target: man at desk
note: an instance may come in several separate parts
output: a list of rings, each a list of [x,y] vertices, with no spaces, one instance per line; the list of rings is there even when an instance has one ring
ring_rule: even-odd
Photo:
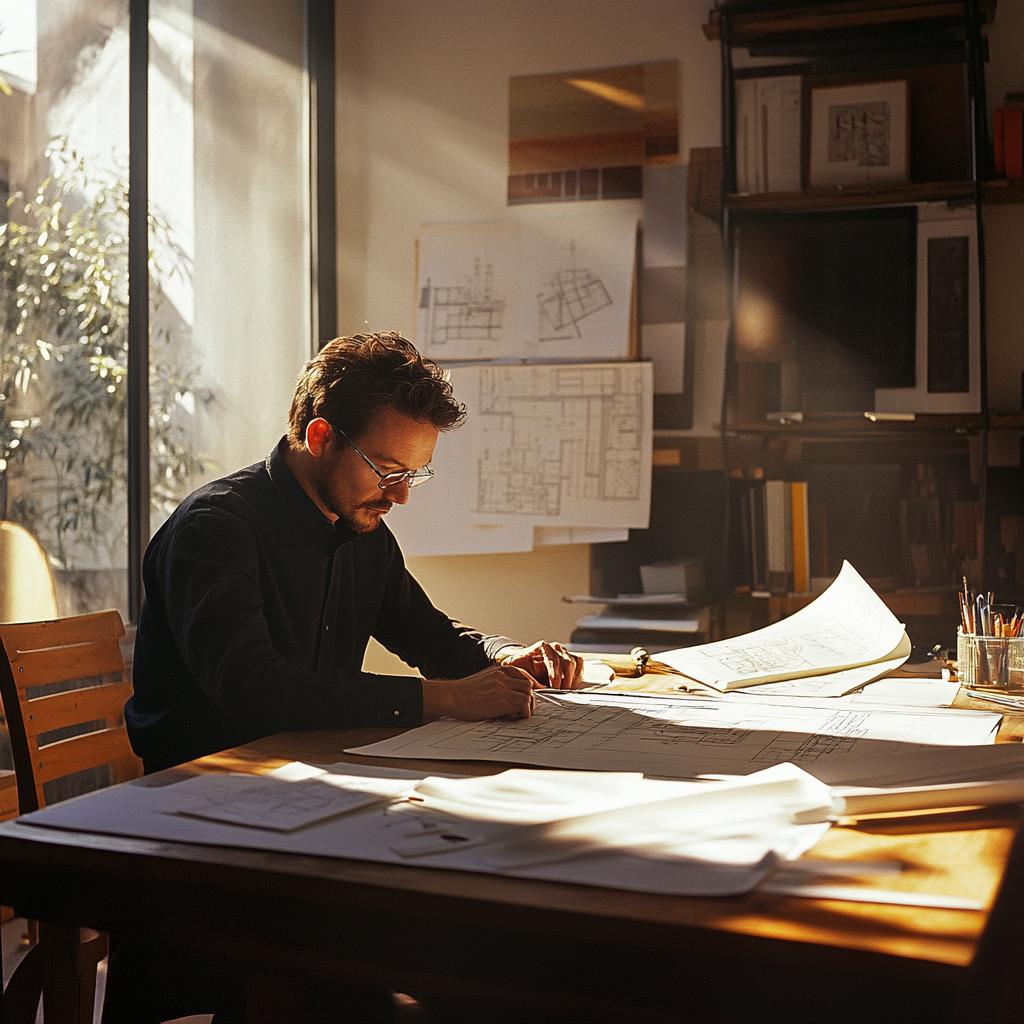
[[[466,415],[440,369],[395,332],[335,339],[303,368],[290,409],[288,431],[265,460],[206,485],[187,497],[153,538],[143,562],[144,597],[133,660],[134,694],[126,706],[126,722],[133,746],[150,772],[280,731],[361,726],[413,726],[442,715],[466,719],[530,715],[533,685],[571,688],[581,676],[582,662],[559,644],[541,641],[528,646],[461,626],[435,608],[405,566],[400,549],[382,519],[393,505],[409,502],[411,489],[432,479],[430,464],[439,432],[459,426]],[[367,674],[361,666],[370,635],[423,673],[423,678]]]
[[[440,432],[460,425],[465,414],[439,368],[396,333],[383,333],[332,340],[301,372],[290,411],[288,431],[265,460],[202,487],[185,499],[154,537],[144,559],[145,602],[140,615],[134,658],[134,694],[124,709],[129,736],[147,771],[155,771],[280,731],[368,726],[414,726],[443,715],[467,719],[530,715],[535,684],[571,688],[581,677],[582,661],[556,642],[527,645],[465,628],[434,607],[409,571],[383,518],[393,505],[409,502],[410,491],[433,477],[429,465]],[[140,1022],[214,1010],[222,1022],[244,1016],[244,977],[213,959],[181,956],[157,944],[122,941],[110,962],[105,1020]],[[336,1008],[353,1020],[388,1020],[391,997],[384,991],[328,987],[319,996],[327,1014]],[[361,669],[370,635],[422,672],[424,677],[370,675]]]

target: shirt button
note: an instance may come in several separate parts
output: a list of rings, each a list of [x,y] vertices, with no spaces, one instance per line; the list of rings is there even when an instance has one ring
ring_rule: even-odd
[[[329,631],[330,627],[328,623],[327,625],[324,626],[325,631]]]
[[[399,717],[401,713],[400,714],[400,710],[395,710],[394,709],[393,714],[395,717]]]

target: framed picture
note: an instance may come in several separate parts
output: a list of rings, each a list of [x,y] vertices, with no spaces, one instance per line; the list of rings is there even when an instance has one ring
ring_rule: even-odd
[[[891,80],[837,85],[811,86],[808,182],[811,187],[905,182],[908,178],[908,84],[906,80]]]
[[[922,207],[917,231],[917,285],[915,386],[911,388],[881,388],[875,390],[875,410],[885,412],[978,413],[981,407],[979,285],[976,224],[973,213],[965,209],[949,211],[937,204],[938,208]]]

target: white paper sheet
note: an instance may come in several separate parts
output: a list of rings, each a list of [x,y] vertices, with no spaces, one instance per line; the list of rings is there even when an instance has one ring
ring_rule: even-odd
[[[720,839],[717,851],[707,840],[688,851],[653,851],[643,855],[610,852],[517,868],[498,867],[481,856],[487,839],[507,835],[508,824],[438,814],[406,803],[360,809],[289,832],[250,828],[180,815],[178,811],[190,798],[182,799],[183,785],[166,785],[166,778],[147,777],[64,802],[19,819],[26,828],[37,826],[219,846],[403,864],[411,862],[393,848],[421,835],[429,839],[451,832],[481,832],[482,844],[466,846],[461,843],[439,845],[435,852],[415,857],[415,865],[666,894],[712,896],[741,894],[754,888],[781,860],[799,857],[826,832],[825,825],[797,825],[780,821],[777,828],[765,828],[758,837],[738,838],[739,846]],[[400,782],[410,786],[424,778],[424,773],[342,764],[333,767],[347,775]]]
[[[722,863],[755,865],[772,847],[765,837],[787,831],[793,811],[829,801],[829,788],[790,763],[761,771],[745,779],[690,787],[656,799],[515,828],[479,852],[487,862],[506,868],[518,868],[613,851],[648,857],[696,856]]]
[[[183,803],[175,813],[199,818],[256,828],[287,832],[385,800],[397,799],[408,787],[407,783],[328,773],[310,766],[294,763],[278,771],[259,776],[238,774],[205,774],[181,783],[177,794]]]
[[[472,513],[472,497],[476,483],[473,440],[468,424],[458,429],[440,434],[431,464],[436,478],[412,491],[407,505],[393,505],[385,521],[396,537],[405,557],[442,555],[523,552],[532,551],[534,543],[532,522],[494,519],[485,525],[475,522]],[[463,399],[457,390],[456,398]]]
[[[952,705],[959,690],[959,683],[940,679],[901,677],[881,679],[866,686],[863,690],[849,695],[843,699],[853,704],[878,703],[919,707],[948,707]]]
[[[845,707],[833,709],[711,699],[665,699],[579,692],[548,696],[527,720],[471,722],[442,720],[348,752],[386,757],[492,760],[557,767],[643,772],[674,778],[748,774],[778,763],[792,762],[828,782],[843,781],[846,769],[861,769],[880,756],[991,742],[1002,716],[985,712],[939,712]]]
[[[814,697],[841,697],[859,689],[901,666],[910,652],[910,643],[907,639],[905,652],[898,657],[839,671],[743,687],[736,687],[732,692],[749,694],[757,697],[766,696],[784,696],[797,698]]]
[[[555,543],[580,543],[623,538],[629,527],[645,527],[649,522],[653,401],[651,367],[645,363],[527,366],[466,366],[454,368],[451,377],[455,397],[467,405],[468,419],[462,428],[440,435],[431,464],[436,479],[412,492],[408,504],[391,508],[386,520],[406,556],[532,551],[536,527],[559,529]]]
[[[520,228],[510,221],[462,224],[428,224],[421,227],[417,256],[417,341],[423,354],[440,361],[474,358],[498,358],[515,354],[519,343],[520,277]]]
[[[635,306],[636,242],[642,204],[634,199],[597,203],[533,204],[514,207],[508,212],[522,227],[520,259],[520,350],[507,354],[523,357],[587,360],[620,359],[629,357]]]
[[[622,359],[630,356],[639,200],[627,200],[599,203],[545,204],[513,208],[507,221],[463,224],[428,224],[421,227],[418,249],[417,338],[423,354],[440,361],[487,359],[560,359],[585,360]]]
[[[473,522],[528,522],[532,525],[611,528],[646,527],[649,522],[653,407],[652,369],[648,363],[463,367],[452,370],[452,387],[468,409],[467,430],[473,446],[468,468],[471,475],[468,496]]]
[[[787,618],[743,636],[658,654],[657,660],[683,674],[723,691],[760,682],[794,679],[909,656],[910,646],[903,626],[847,561],[835,581],[814,601]]]

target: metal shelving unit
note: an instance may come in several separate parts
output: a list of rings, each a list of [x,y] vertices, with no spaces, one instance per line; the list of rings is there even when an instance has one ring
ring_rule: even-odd
[[[710,12],[704,31],[708,40],[718,40],[721,51],[723,170],[723,230],[729,279],[730,328],[727,342],[726,383],[721,422],[723,461],[727,471],[738,463],[731,454],[738,447],[748,453],[787,441],[851,447],[881,441],[918,450],[929,444],[970,446],[971,466],[976,465],[981,523],[986,523],[985,465],[989,423],[986,374],[983,203],[1024,200],[1023,188],[985,182],[990,170],[983,72],[988,50],[982,26],[994,16],[995,0],[850,0],[826,3],[722,1]],[[924,201],[974,206],[978,245],[980,344],[980,409],[976,415],[920,414],[905,422],[883,417],[873,422],[857,414],[807,415],[798,421],[764,422],[730,414],[730,395],[734,392],[737,342],[735,327],[736,218],[748,212],[786,214],[913,205]],[[963,178],[891,185],[812,189],[784,193],[736,194],[736,69],[733,53],[747,48],[753,56],[800,62],[794,71],[819,76],[880,72],[891,74],[906,66],[963,65],[967,122],[963,127],[969,166]],[[729,524],[722,535],[728,545]]]

